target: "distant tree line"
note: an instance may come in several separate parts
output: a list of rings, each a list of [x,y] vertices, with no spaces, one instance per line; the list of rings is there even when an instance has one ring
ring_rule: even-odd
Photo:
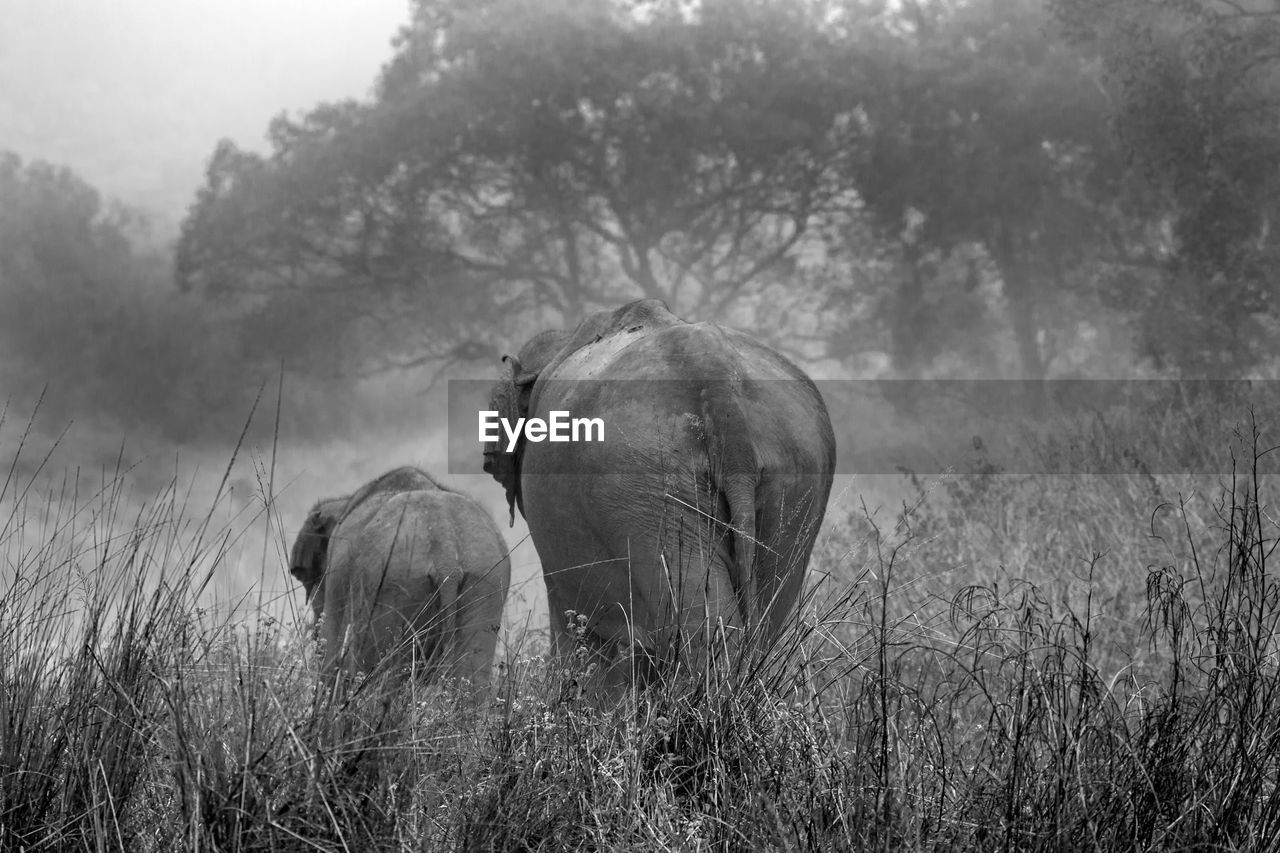
[[[135,249],[125,216],[64,170],[6,159],[0,165],[0,329],[8,387],[75,372],[83,360],[143,379],[102,393],[120,413],[168,407],[176,424],[202,400],[239,399],[213,376],[288,370],[311,377],[357,377],[405,367],[488,369],[499,350],[537,330],[640,295],[662,298],[679,314],[748,326],[806,359],[833,359],[856,371],[877,353],[902,375],[1046,376],[1115,374],[1141,364],[1172,375],[1234,375],[1274,367],[1277,184],[1280,160],[1280,14],[1274,0],[676,0],[416,0],[371,96],[275,119],[265,155],[219,143],[170,259]],[[162,286],[172,270],[182,292]]]
[[[688,316],[715,317],[736,312],[783,343],[813,342],[807,352],[843,358],[881,348],[906,372],[958,356],[968,365],[1037,378],[1071,367],[1069,354],[1102,329],[1130,341],[1134,355],[1175,371],[1240,371],[1269,354],[1273,184],[1276,165],[1275,10],[1216,0],[922,0],[893,4],[863,0],[707,0],[694,4],[653,0],[417,0],[371,100],[330,104],[273,123],[266,157],[221,144],[178,244],[180,283],[210,294],[253,293],[265,314],[297,312],[347,342],[340,359],[373,368],[466,355],[466,344],[541,322],[571,322],[585,311],[626,298],[657,295]]]
[[[244,354],[241,336],[246,309],[182,293],[173,287],[171,252],[150,249],[146,223],[137,212],[104,201],[97,191],[67,168],[23,160],[11,152],[0,152],[0,405],[9,428],[32,415],[39,399],[40,421],[56,432],[72,422],[114,423],[128,432],[180,440],[232,441],[244,427],[259,389],[267,388],[258,422],[269,424],[281,364]],[[315,397],[319,383],[300,371],[285,387],[292,401]],[[294,434],[331,428],[312,399],[309,418],[292,420]]]
[[[136,250],[130,233],[138,221],[127,209],[105,205],[97,192],[68,169],[38,162],[26,164],[13,153],[0,153],[0,401],[11,405],[10,417],[27,416],[34,402],[47,387],[46,410],[68,420],[91,411],[107,413],[127,423],[139,420],[173,422],[180,431],[183,417],[197,415],[182,379],[199,375],[206,354],[196,349],[211,344],[200,312],[189,308],[170,285],[168,257]]]

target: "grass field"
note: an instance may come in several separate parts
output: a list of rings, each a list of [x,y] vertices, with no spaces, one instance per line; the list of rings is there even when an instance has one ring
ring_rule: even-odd
[[[375,673],[337,692],[315,676],[316,652],[294,622],[251,600],[210,608],[208,590],[228,560],[260,551],[265,575],[278,572],[279,544],[244,542],[255,515],[228,509],[220,496],[200,510],[174,482],[140,504],[125,500],[128,474],[99,477],[90,487],[70,473],[53,490],[35,490],[14,465],[0,493],[0,850],[1114,850],[1269,850],[1280,846],[1280,673],[1276,657],[1280,594],[1271,560],[1277,532],[1267,445],[1247,423],[1239,435],[1174,429],[1156,446],[1124,448],[1124,437],[1040,445],[1034,453],[1131,452],[1137,455],[1233,451],[1236,466],[1222,477],[1142,473],[1088,476],[1009,475],[991,458],[937,481],[901,477],[902,511],[864,508],[856,483],[832,500],[801,615],[782,639],[730,675],[669,684],[605,708],[578,693],[575,663],[549,666],[539,636],[512,633],[492,692],[397,683]]]

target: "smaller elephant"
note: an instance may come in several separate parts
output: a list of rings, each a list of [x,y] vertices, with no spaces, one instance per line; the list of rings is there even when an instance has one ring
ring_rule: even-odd
[[[434,676],[464,676],[476,681],[486,681],[492,666],[510,578],[510,563],[506,544],[488,512],[474,500],[447,489],[418,468],[400,467],[371,481],[350,496],[319,501],[309,513],[291,550],[290,571],[303,585],[316,616],[327,671],[372,672],[388,658]]]

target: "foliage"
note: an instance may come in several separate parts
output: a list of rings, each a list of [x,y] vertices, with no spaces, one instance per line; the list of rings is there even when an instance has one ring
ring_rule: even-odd
[[[175,260],[178,281],[207,299],[75,302],[149,317],[142,324],[200,326],[183,312],[220,315],[193,336],[215,351],[197,356],[165,340],[152,364],[237,362],[315,376],[359,376],[393,367],[472,365],[541,328],[570,324],[587,311],[639,296],[658,296],[689,319],[722,319],[760,332],[804,358],[833,358],[850,368],[887,350],[899,372],[1045,377],[1086,369],[1122,372],[1130,365],[1130,333],[1157,368],[1235,375],[1266,358],[1275,323],[1269,270],[1274,267],[1276,12],[1261,0],[929,0],[891,4],[862,0],[553,0],[417,0],[369,99],[327,103],[271,122],[267,154],[220,142],[184,225]],[[103,272],[122,261],[102,245],[116,214],[93,214],[96,232],[69,230],[87,245],[57,250],[69,259],[94,253]],[[47,321],[12,330],[25,347],[37,338],[82,333]],[[147,274],[130,278],[159,280],[162,259],[146,257]]]
[[[1078,41],[1097,48],[1107,63],[1116,129],[1145,174],[1169,200],[1171,249],[1158,277],[1129,277],[1126,303],[1139,310],[1145,348],[1157,358],[1200,374],[1237,373],[1261,357],[1273,356],[1277,240],[1273,229],[1280,172],[1280,120],[1276,108],[1280,87],[1280,11],[1268,0],[1177,0],[1173,2],[1113,0],[1054,0],[1053,7]]]
[[[195,300],[177,295],[168,284],[164,256],[135,250],[130,235],[134,222],[128,209],[104,205],[97,192],[68,169],[37,162],[24,165],[14,154],[0,154],[0,354],[0,391],[6,399],[31,403],[48,387],[44,414],[65,421],[87,410],[130,427],[149,426],[182,438],[207,428],[232,431],[248,412],[254,388],[233,385],[234,371],[235,357],[220,336],[216,318]]]
[[[224,141],[216,151],[178,248],[179,281],[207,292],[250,290],[290,304],[332,293],[331,317],[351,313],[379,328],[379,348],[365,351],[349,336],[349,357],[361,363],[412,364],[419,355],[443,357],[514,317],[572,323],[589,309],[639,296],[664,297],[674,310],[705,317],[766,284],[815,225],[851,216],[850,199],[837,177],[856,147],[855,91],[831,63],[837,47],[822,25],[825,3],[707,2],[694,12],[679,4],[590,0],[466,2],[419,0],[370,103],[324,104],[298,119],[278,118],[271,127],[272,154],[263,158]]]
[[[293,361],[310,367],[313,354],[363,371],[493,356],[492,341],[519,338],[527,329],[572,323],[586,311],[640,296],[658,297],[692,320],[731,315],[812,356],[854,357],[888,336],[899,369],[919,370],[961,350],[992,372],[1042,378],[1107,321],[1101,282],[1147,276],[1163,252],[1163,201],[1134,176],[1108,126],[1107,98],[1096,50],[1064,41],[1041,0],[952,0],[899,4],[828,0],[710,0],[695,4],[590,0],[462,2],[419,0],[371,99],[328,104],[272,123],[267,156],[220,143],[177,247],[179,281],[206,294],[253,293],[260,317],[306,316],[272,342]],[[1001,333],[1012,338],[1013,360],[997,352]]]
[[[0,153],[0,404],[30,410],[40,399],[41,429],[57,433],[75,418],[91,419],[97,429],[118,428],[140,438],[221,443],[241,430],[265,384],[278,390],[281,366],[270,343],[284,330],[315,327],[306,314],[279,315],[248,312],[243,306],[217,304],[172,288],[167,254],[138,249],[133,237],[140,225],[130,210],[102,202],[99,193],[68,169],[39,162],[25,164],[13,154]],[[359,428],[362,412],[371,411],[370,395],[391,396],[337,379],[338,367],[314,354],[309,370],[286,369],[283,427],[286,434],[307,436]],[[405,403],[383,403],[383,413],[405,416]]]
[[[1106,124],[1106,102],[1095,57],[1059,39],[1041,0],[950,0],[895,5],[869,31],[858,65],[866,82],[862,104],[868,126],[867,154],[859,160],[855,183],[869,210],[902,248],[902,281],[886,305],[900,364],[926,364],[980,326],[980,317],[957,323],[956,302],[930,295],[936,281],[952,291],[973,293],[986,280],[997,280],[1007,319],[1018,351],[1017,371],[1027,378],[1043,378],[1051,362],[1073,342],[1079,321],[1099,322],[1095,279],[1101,259],[1138,252],[1146,211]]]

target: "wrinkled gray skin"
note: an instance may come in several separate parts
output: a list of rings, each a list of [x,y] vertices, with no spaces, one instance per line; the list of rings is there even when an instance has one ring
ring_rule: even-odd
[[[604,443],[523,442],[510,454],[502,441],[485,447],[485,469],[505,487],[512,514],[518,506],[527,521],[543,567],[556,652],[571,652],[577,638],[564,615],[568,609],[588,617],[582,638],[605,666],[608,685],[669,671],[677,657],[696,668],[704,661],[708,644],[732,641],[750,626],[761,640],[777,636],[795,606],[832,484],[836,444],[826,407],[809,377],[783,356],[745,334],[710,323],[685,324],[657,300],[644,300],[588,317],[573,331],[544,332],[528,342],[493,389],[490,408],[511,420],[565,409],[574,417],[603,417]]]
[[[488,512],[469,497],[444,489],[423,471],[402,466],[372,481],[349,497],[320,501],[309,513],[291,551],[290,572],[302,583],[317,618],[327,671],[372,672],[387,658],[395,657],[395,665],[417,664],[418,670],[436,676],[461,676],[477,681],[487,680],[491,669],[510,577],[507,547]]]

